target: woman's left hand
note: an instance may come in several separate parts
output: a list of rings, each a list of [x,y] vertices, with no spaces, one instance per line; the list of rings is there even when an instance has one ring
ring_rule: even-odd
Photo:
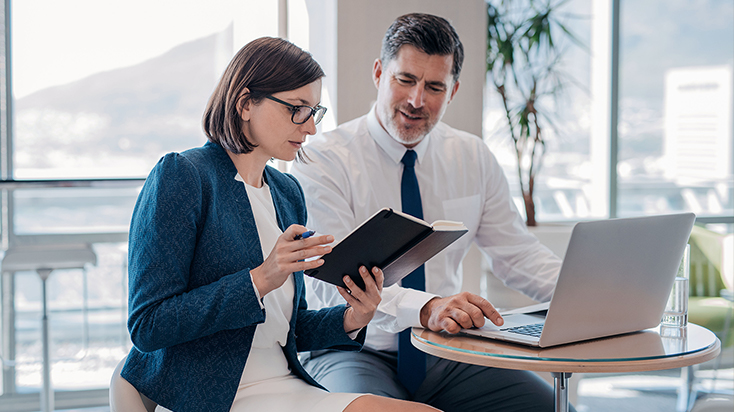
[[[372,267],[372,276],[368,271],[366,267],[362,266],[359,271],[366,288],[363,290],[353,282],[349,276],[345,276],[343,280],[348,289],[337,286],[338,291],[347,302],[350,307],[347,310],[344,317],[344,328],[345,332],[350,332],[365,327],[372,319],[381,300],[381,294],[384,278],[383,272],[377,267]]]

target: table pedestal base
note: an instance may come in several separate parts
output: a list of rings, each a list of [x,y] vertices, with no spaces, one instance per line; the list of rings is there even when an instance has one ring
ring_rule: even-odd
[[[551,372],[554,379],[555,405],[555,412],[568,412],[569,408],[568,393],[568,383],[570,376],[571,378],[572,373],[562,372]]]

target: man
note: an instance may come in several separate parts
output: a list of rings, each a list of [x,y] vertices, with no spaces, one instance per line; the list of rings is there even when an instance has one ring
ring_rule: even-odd
[[[430,222],[441,219],[463,222],[470,232],[402,281],[402,286],[394,285],[383,290],[382,301],[368,331],[364,351],[357,353],[319,352],[305,356],[304,364],[309,373],[330,391],[367,392],[423,402],[446,411],[526,410],[531,411],[554,410],[552,387],[530,372],[505,370],[458,363],[420,354],[409,344],[409,328],[415,326],[456,333],[463,327],[482,326],[486,318],[501,326],[502,318],[488,301],[472,293],[461,292],[462,278],[460,264],[473,241],[492,259],[493,271],[504,283],[541,302],[550,300],[562,262],[528,232],[510,197],[508,185],[500,166],[479,137],[449,127],[439,121],[459,88],[459,76],[463,59],[463,47],[453,27],[444,18],[423,14],[411,14],[399,17],[385,34],[380,58],[373,63],[373,80],[378,91],[376,103],[370,112],[312,140],[304,149],[310,162],[294,164],[292,171],[303,185],[309,213],[309,228],[341,239],[383,206],[401,210]],[[308,299],[310,306],[329,306],[342,302],[334,286],[310,278]]]

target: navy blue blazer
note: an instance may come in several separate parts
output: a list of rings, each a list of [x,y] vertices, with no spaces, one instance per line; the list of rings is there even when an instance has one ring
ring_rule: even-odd
[[[159,404],[176,412],[197,411],[229,411],[248,357],[257,324],[265,322],[266,314],[257,301],[249,271],[263,263],[261,247],[250,204],[243,183],[235,180],[236,168],[224,149],[210,141],[202,147],[164,156],[154,168],[145,182],[134,209],[129,236],[129,329],[133,345],[121,374],[142,393]],[[364,340],[364,328],[355,342],[343,330],[344,305],[315,311],[308,310],[304,295],[303,272],[294,275],[295,283],[294,307],[284,353],[292,372],[310,384],[319,386],[305,371],[297,359],[297,352],[324,349],[359,350]],[[293,224],[306,225],[306,212],[303,191],[295,178],[267,166],[263,175],[270,188],[281,231]]]

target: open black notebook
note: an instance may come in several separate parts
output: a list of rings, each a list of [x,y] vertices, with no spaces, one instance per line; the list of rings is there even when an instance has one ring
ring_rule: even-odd
[[[370,269],[375,266],[381,268],[385,276],[384,287],[394,284],[451,244],[467,232],[467,228],[461,222],[437,221],[431,224],[404,213],[387,208],[383,208],[358,227],[332,248],[332,252],[323,256],[324,263],[321,267],[304,271],[306,275],[340,286],[345,286],[342,279],[344,275],[349,275],[360,288],[364,288],[364,284],[358,271],[359,267],[363,265]]]

